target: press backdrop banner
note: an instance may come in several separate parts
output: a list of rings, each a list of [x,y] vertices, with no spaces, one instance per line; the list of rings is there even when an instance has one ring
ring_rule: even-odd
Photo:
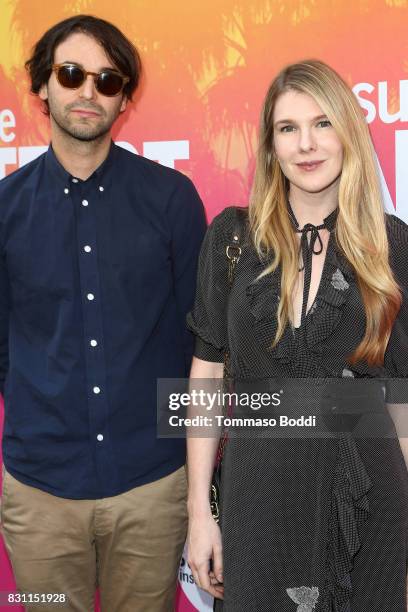
[[[114,140],[129,150],[181,171],[193,180],[205,204],[209,220],[229,204],[246,205],[254,167],[259,112],[268,84],[279,69],[286,63],[306,58],[320,58],[338,70],[352,87],[365,113],[375,142],[386,208],[408,222],[408,0],[330,0],[208,0],[204,3],[198,0],[123,0],[114,3],[110,0],[3,0],[0,4],[0,177],[7,175],[36,157],[46,149],[49,138],[48,120],[42,113],[38,100],[30,94],[24,65],[33,44],[48,27],[60,20],[79,13],[93,14],[113,22],[137,45],[143,58],[145,73],[139,92],[114,129]],[[196,588],[184,556],[180,568],[180,586],[178,612],[211,610],[211,599]],[[14,587],[10,566],[2,545],[0,549],[0,591],[12,591]]]

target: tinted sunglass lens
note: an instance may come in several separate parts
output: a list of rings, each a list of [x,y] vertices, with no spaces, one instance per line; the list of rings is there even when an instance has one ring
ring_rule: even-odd
[[[96,84],[97,90],[102,94],[108,96],[113,96],[118,94],[122,90],[123,84],[123,78],[118,74],[114,72],[106,71],[100,73],[97,79]]]
[[[58,80],[60,84],[64,87],[73,89],[78,88],[81,86],[84,80],[84,73],[79,67],[75,66],[61,66],[58,71]]]

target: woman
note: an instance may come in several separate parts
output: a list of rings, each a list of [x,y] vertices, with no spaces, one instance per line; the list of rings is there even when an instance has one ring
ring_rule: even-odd
[[[218,439],[189,438],[189,563],[198,584],[217,598],[216,609],[233,612],[406,612],[406,590],[408,515],[408,482],[406,440],[398,440],[391,415],[399,424],[408,396],[379,384],[381,378],[394,379],[408,377],[408,226],[395,216],[384,214],[373,148],[364,116],[348,86],[329,66],[314,60],[288,66],[275,78],[267,94],[261,120],[259,153],[247,224],[238,230],[242,250],[230,291],[225,251],[236,233],[237,212],[229,207],[212,222],[202,248],[196,302],[188,324],[197,337],[192,379],[222,378],[224,351],[229,350],[231,372],[236,379],[275,379],[300,382],[289,387],[295,405],[305,412],[322,405],[328,436],[230,436],[225,449],[222,474],[221,532],[210,512],[208,493]],[[364,405],[368,414],[359,423],[374,423],[374,435],[354,435],[356,429],[338,415],[342,394],[335,390],[336,402],[327,399],[325,380],[344,382],[357,378],[370,383],[363,395],[350,385],[346,403],[357,396],[358,411]],[[375,432],[376,423],[382,423],[388,433]]]

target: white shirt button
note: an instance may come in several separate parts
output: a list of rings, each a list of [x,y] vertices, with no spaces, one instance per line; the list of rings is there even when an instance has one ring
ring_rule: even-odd
[[[69,194],[69,189],[68,188],[64,188],[64,192],[65,194]]]
[[[93,339],[91,341],[90,339],[90,344],[92,347],[96,347],[98,344],[97,340]]]
[[[87,245],[86,245],[82,248],[84,248],[84,251],[88,253],[92,251],[92,250],[91,246]]]
[[[89,203],[88,200],[84,199],[83,201],[82,199],[82,205],[84,206],[88,206]]]
[[[78,183],[78,179],[76,178],[72,178],[72,182],[74,183]]]
[[[104,438],[102,434],[98,434],[97,436],[97,440],[99,441],[103,441]]]
[[[98,394],[102,391],[101,390],[98,386],[93,387],[93,390],[94,394]]]
[[[93,301],[95,296],[93,295],[95,294],[90,293],[88,295],[87,293],[87,298],[89,301]]]
[[[104,187],[103,186],[99,186],[99,191],[103,192],[104,191]]]

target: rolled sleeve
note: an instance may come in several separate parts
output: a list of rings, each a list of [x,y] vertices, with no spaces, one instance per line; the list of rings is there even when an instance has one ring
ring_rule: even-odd
[[[194,355],[199,358],[208,361],[222,363],[228,346],[227,335],[228,274],[228,263],[225,250],[228,239],[232,232],[233,220],[233,208],[227,208],[213,220],[207,231],[201,250],[199,259],[196,294],[193,310],[187,315],[187,324],[189,328],[196,336]]]
[[[206,342],[197,335],[195,342],[194,355],[200,359],[211,362],[219,363],[223,362],[224,358],[224,353],[212,345]]]

